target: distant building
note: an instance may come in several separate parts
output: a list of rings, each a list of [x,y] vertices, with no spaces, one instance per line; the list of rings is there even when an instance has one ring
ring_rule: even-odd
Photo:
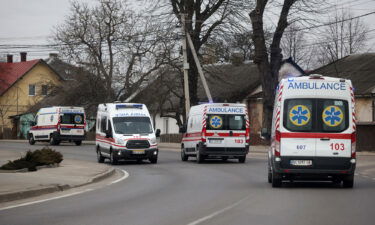
[[[17,115],[20,115],[26,112],[29,108],[37,103],[47,96],[53,88],[60,85],[63,79],[60,75],[43,60],[39,59],[27,61],[26,56],[27,58],[26,52],[22,52],[20,62],[13,62],[13,55],[7,55],[7,62],[1,62],[0,65],[0,134],[2,134],[5,129],[12,129],[14,137],[17,133]]]

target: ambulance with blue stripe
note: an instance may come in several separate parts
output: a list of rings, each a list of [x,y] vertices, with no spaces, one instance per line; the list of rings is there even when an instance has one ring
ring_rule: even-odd
[[[73,142],[77,145],[81,145],[82,142],[85,138],[85,131],[86,121],[84,108],[80,107],[66,106],[54,106],[52,107],[41,108],[36,115],[35,122],[31,128],[28,135],[29,142],[32,146],[36,141],[45,142],[50,142],[51,145],[59,145],[62,141],[66,141]]]
[[[97,159],[99,163],[103,163],[106,158],[110,159],[111,164],[117,164],[119,160],[136,160],[140,162],[143,160],[148,160],[152,163],[157,163],[158,157],[158,147],[156,137],[160,135],[160,130],[157,130],[157,135],[155,134],[150,115],[146,105],[135,103],[106,103],[98,105],[98,109],[96,123],[96,147]]]
[[[281,186],[283,180],[329,180],[350,188],[354,185],[354,173],[356,165],[356,151],[355,144],[356,140],[355,105],[353,87],[350,80],[316,75],[282,79],[278,86],[275,101],[271,139],[271,147],[268,156],[268,180],[274,188]]]
[[[195,157],[197,162],[200,163],[209,158],[219,158],[225,161],[230,158],[238,159],[240,163],[244,163],[249,150],[249,120],[246,106],[245,104],[223,103],[212,103],[210,104],[203,104],[191,107],[187,122],[180,130],[180,132],[184,133],[181,145],[181,157],[182,161],[187,161],[189,157]]]

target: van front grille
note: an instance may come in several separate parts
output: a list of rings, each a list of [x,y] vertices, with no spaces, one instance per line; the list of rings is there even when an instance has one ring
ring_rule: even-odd
[[[129,140],[126,145],[127,148],[132,149],[138,149],[149,148],[150,146],[149,142],[146,140]]]

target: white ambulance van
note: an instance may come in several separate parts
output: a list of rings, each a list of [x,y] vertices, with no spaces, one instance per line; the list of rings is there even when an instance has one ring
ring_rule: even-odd
[[[117,164],[119,160],[136,160],[140,163],[143,159],[147,159],[152,163],[157,163],[158,157],[158,146],[156,141],[156,137],[149,112],[146,106],[147,105],[135,103],[107,103],[98,105],[98,110],[96,124],[96,145],[97,159],[99,163],[103,163],[106,157],[110,160],[111,164]],[[157,130],[157,136],[159,136],[161,130]]]
[[[81,107],[59,106],[52,106],[54,107],[41,108],[36,115],[35,122],[31,128],[28,135],[29,142],[32,146],[37,141],[46,142],[50,142],[51,145],[59,145],[61,141],[66,141],[73,142],[77,145],[81,145],[82,142],[85,138],[85,130],[86,121],[84,109]]]
[[[224,162],[229,158],[234,158],[238,159],[240,163],[244,163],[249,150],[249,120],[246,105],[242,104],[222,103],[214,103],[210,104],[204,104],[191,107],[186,125],[181,128],[180,132],[184,133],[181,145],[181,157],[182,161],[187,161],[190,156],[195,157],[198,164],[207,158],[221,158]]]
[[[353,187],[356,162],[356,153],[355,144],[356,140],[355,107],[353,88],[350,80],[314,75],[283,79],[279,83],[276,94],[271,135],[271,145],[268,157],[268,180],[274,188],[281,186],[283,180],[296,180],[300,179],[307,180],[313,179],[320,180],[330,180],[349,188]]]

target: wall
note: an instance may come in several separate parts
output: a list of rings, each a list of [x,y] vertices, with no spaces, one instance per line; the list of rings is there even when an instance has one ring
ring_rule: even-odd
[[[41,95],[41,85],[59,85],[61,81],[59,79],[57,75],[47,66],[39,63],[23,77],[5,93],[0,97],[0,105],[1,109],[0,116],[0,127],[8,128],[12,126],[12,121],[7,117],[11,116],[21,114],[27,111],[29,107],[35,104],[39,101],[45,97]],[[36,84],[36,96],[29,96],[29,84]]]
[[[356,102],[355,111],[356,109],[357,122],[372,122],[373,120],[373,108],[372,104],[373,99],[369,98],[356,98]]]
[[[166,117],[160,117],[160,116],[159,112],[155,117],[155,125],[154,123],[155,130],[158,129],[162,130],[161,131],[161,134],[178,134],[179,132],[179,128],[177,124],[177,122],[174,118]],[[168,127],[166,127],[166,124],[168,124]],[[166,122],[167,121],[169,122]]]

